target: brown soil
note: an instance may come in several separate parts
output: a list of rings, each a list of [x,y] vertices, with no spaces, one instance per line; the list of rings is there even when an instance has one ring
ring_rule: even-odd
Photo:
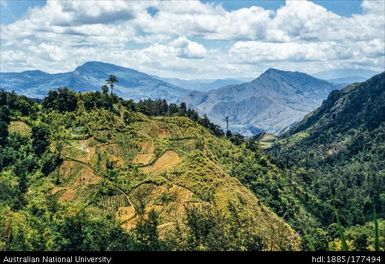
[[[163,129],[159,129],[159,137],[162,138],[169,138],[171,137],[171,133],[168,129],[162,128]]]
[[[124,160],[120,157],[114,155],[110,155],[110,159],[116,164],[116,166],[120,167],[124,165],[125,164]]]
[[[83,167],[85,168],[81,170],[80,175],[75,182],[74,186],[84,185],[95,184],[101,181],[101,177],[95,175],[93,171],[89,168],[87,167]]]
[[[72,188],[67,188],[69,189],[66,189],[64,193],[60,196],[59,200],[65,202],[67,202],[74,199],[76,195],[76,190]]]
[[[51,195],[53,195],[66,188],[61,187],[57,187],[55,186],[51,191]]]
[[[134,159],[133,158],[133,163],[138,164],[146,165],[150,162],[154,155],[154,143],[151,141],[147,141],[145,142],[139,143],[139,146],[141,149],[140,153],[136,155]]]
[[[95,147],[89,147],[90,139],[86,140],[79,140],[76,146],[78,146],[78,149],[83,153],[79,153],[75,158],[79,160],[87,163],[91,163],[94,157],[95,157],[96,151]]]
[[[153,165],[141,168],[142,172],[150,174],[158,174],[166,171],[172,168],[178,164],[181,160],[180,156],[175,152],[170,150],[168,150],[159,158],[156,161]]]
[[[116,213],[116,219],[120,222],[125,222],[134,218],[135,216],[135,212],[134,208],[130,207],[119,207]]]

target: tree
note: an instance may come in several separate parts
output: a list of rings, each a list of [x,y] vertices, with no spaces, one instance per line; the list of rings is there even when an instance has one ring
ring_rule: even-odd
[[[101,89],[103,94],[107,94],[109,89],[107,85],[102,85]]]
[[[107,84],[110,85],[111,91],[111,96],[113,93],[114,84],[119,82],[116,76],[111,74],[110,74],[106,81]]]
[[[8,123],[10,120],[9,115],[10,117],[10,111],[8,107],[6,106],[1,106],[0,109],[0,121],[2,121]]]
[[[0,145],[3,145],[4,144],[6,139],[8,135],[8,124],[6,122],[2,121],[0,121]]]
[[[186,114],[187,108],[186,103],[182,102],[180,105],[180,115],[182,115],[182,116]]]
[[[48,95],[44,99],[42,104],[44,108],[48,109],[52,109],[56,110],[60,112],[71,112],[77,109],[77,98],[75,92],[72,91],[66,87],[63,88],[60,88],[56,91],[49,91]]]
[[[48,138],[49,134],[48,129],[44,127],[40,127],[34,126],[36,127],[32,127],[32,146],[35,152],[38,156],[41,156],[45,151],[49,144]]]
[[[353,243],[354,249],[358,251],[367,251],[369,246],[369,241],[368,243],[369,236],[365,233],[361,233],[354,239]]]
[[[151,210],[146,218],[142,217],[140,221],[135,228],[135,235],[138,245],[138,249],[142,251],[151,251],[160,250],[161,248],[158,231],[157,229],[158,223],[158,214],[153,210]]]

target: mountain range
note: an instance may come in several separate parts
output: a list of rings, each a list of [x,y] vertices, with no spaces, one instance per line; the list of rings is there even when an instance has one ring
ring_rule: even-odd
[[[229,116],[230,130],[239,132],[245,135],[250,135],[265,131],[276,133],[282,132],[292,124],[300,120],[307,114],[319,106],[332,90],[341,88],[341,85],[330,83],[326,81],[318,79],[304,73],[296,72],[283,71],[275,69],[269,69],[254,80],[250,82],[237,85],[230,85],[205,93],[200,92],[190,93],[188,98],[183,100],[189,102],[190,106],[196,108],[199,113],[208,115],[210,119],[219,124],[223,122],[224,117]]]
[[[162,80],[177,86],[182,87],[189,90],[199,91],[204,92],[220,88],[229,85],[234,85],[244,83],[250,81],[250,79],[199,79],[187,80],[175,78],[165,78],[154,76],[155,77]]]
[[[66,86],[80,92],[100,90],[101,85],[103,85],[109,74],[115,75],[119,82],[115,84],[114,91],[116,94],[124,98],[130,98],[136,100],[151,98],[163,98],[170,102],[176,102],[180,98],[187,94],[189,90],[186,90],[136,70],[102,62],[87,62],[71,72],[52,74],[39,71],[26,71],[19,73],[0,73],[1,88],[11,91],[15,91],[30,97],[36,97],[41,98],[45,96],[50,89],[54,89]]]
[[[314,74],[315,77],[336,83],[340,83],[348,85],[357,82],[363,82],[370,78],[379,73],[371,70],[363,69],[333,69],[335,70],[331,70],[319,72]]]
[[[299,121],[307,114],[319,106],[332,90],[342,88],[343,84],[336,84],[315,78],[304,73],[284,71],[273,69],[269,69],[251,82],[242,82],[245,80],[223,79],[214,81],[210,80],[192,80],[170,79],[153,76],[128,68],[106,63],[93,61],[85,63],[71,72],[51,74],[40,71],[26,71],[19,73],[0,73],[0,88],[11,91],[31,97],[43,98],[49,90],[65,86],[80,92],[99,90],[109,73],[116,75],[119,82],[115,85],[114,92],[121,98],[139,100],[151,98],[156,99],[165,99],[169,102],[174,103],[186,102],[188,106],[207,116],[224,129],[225,125],[224,118],[229,115],[230,130],[247,135],[252,135],[264,131],[275,133],[280,133],[294,123]]]

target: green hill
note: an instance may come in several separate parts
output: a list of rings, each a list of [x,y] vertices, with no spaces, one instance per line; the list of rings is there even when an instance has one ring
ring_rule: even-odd
[[[375,212],[381,218],[385,218],[385,147],[384,143],[385,135],[385,73],[381,73],[365,82],[351,85],[340,91],[333,91],[320,107],[291,129],[288,134],[276,141],[274,146],[268,150],[272,160],[293,177],[294,181],[316,196],[321,203],[307,208],[322,224],[324,229],[330,231],[335,223],[335,212],[338,212],[342,225],[349,227],[357,225],[363,225],[372,220]],[[372,244],[369,248],[373,248]]]
[[[13,250],[252,250],[300,250],[301,239],[296,231],[263,202],[271,202],[269,190],[263,187],[259,190],[267,196],[259,200],[258,191],[253,192],[244,185],[248,182],[240,173],[242,167],[253,163],[253,170],[259,174],[259,182],[280,177],[280,171],[267,161],[259,151],[251,151],[244,144],[237,146],[224,137],[219,129],[205,118],[201,118],[183,105],[168,105],[163,101],[145,101],[137,103],[103,93],[76,93],[63,89],[58,92],[50,92],[41,104],[22,96],[1,92],[0,155],[0,249]]]

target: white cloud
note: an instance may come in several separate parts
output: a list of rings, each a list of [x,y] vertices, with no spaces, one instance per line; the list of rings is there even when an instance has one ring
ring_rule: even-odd
[[[203,58],[207,52],[204,46],[196,42],[191,41],[185,37],[180,37],[170,42],[171,43],[169,44],[177,49],[177,53],[179,57],[192,58]]]
[[[380,14],[384,15],[385,11],[385,2],[382,0],[364,0],[361,5],[364,11],[364,13],[369,13]]]
[[[90,60],[101,60],[134,68],[153,74],[160,74],[172,77],[200,78],[205,77],[236,77],[255,76],[266,68],[275,67],[313,72],[326,68],[353,67],[357,65],[376,70],[384,70],[384,30],[385,24],[384,11],[384,0],[364,0],[362,4],[363,13],[347,17],[340,16],[311,1],[286,1],[286,4],[276,11],[265,10],[257,6],[230,11],[226,10],[220,5],[203,3],[197,1],[188,2],[184,1],[109,1],[108,5],[103,1],[57,1],[49,0],[46,6],[32,9],[24,18],[9,25],[2,25],[0,37],[1,44],[1,71],[16,71],[35,68],[51,72],[71,70],[78,65]],[[151,7],[157,12],[152,13],[147,10]]]

